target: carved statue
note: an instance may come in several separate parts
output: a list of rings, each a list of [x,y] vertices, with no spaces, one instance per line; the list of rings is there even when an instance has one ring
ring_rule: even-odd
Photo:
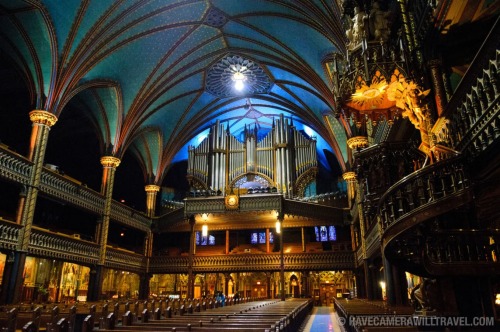
[[[435,310],[441,307],[440,300],[440,293],[438,285],[436,279],[423,278],[422,282],[413,288],[410,295],[414,309],[417,311],[423,310],[428,311]]]
[[[386,42],[389,38],[390,32],[389,21],[390,13],[385,11],[381,10],[378,2],[374,2],[369,16],[370,24],[370,32],[374,39],[378,41],[381,40]]]
[[[403,79],[401,79],[392,83],[387,90],[387,96],[389,100],[396,101],[396,106],[403,109],[402,116],[408,118],[415,127],[416,129],[420,129],[425,120],[427,115],[423,106],[423,99],[429,94],[430,90],[426,90],[424,91],[412,81],[408,82]]]
[[[366,31],[365,26],[366,28],[366,22],[368,18],[365,12],[358,7],[354,7],[354,15],[351,21],[351,26],[346,32],[348,38],[350,42],[349,44],[349,48],[352,49],[362,42],[362,40]]]

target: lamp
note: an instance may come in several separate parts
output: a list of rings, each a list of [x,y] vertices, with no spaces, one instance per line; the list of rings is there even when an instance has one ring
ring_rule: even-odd
[[[276,231],[278,234],[281,233],[281,223],[278,219],[276,222]]]
[[[238,91],[239,91],[243,90],[244,86],[244,82],[246,79],[245,75],[239,71],[237,71],[232,75],[232,79],[234,83],[234,88]],[[247,68],[243,67],[242,66],[242,70]]]
[[[208,227],[205,223],[202,227],[202,235],[203,237],[207,237],[208,235]]]

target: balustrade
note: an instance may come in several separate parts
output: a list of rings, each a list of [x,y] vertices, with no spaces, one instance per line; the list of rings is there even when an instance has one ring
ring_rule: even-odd
[[[9,150],[4,150],[0,149],[0,176],[9,180],[25,184],[28,182],[31,165],[26,159],[16,153]]]
[[[97,214],[101,214],[104,204],[104,199],[101,194],[87,187],[79,181],[44,168],[42,175],[40,187],[40,191],[56,198],[62,201],[71,203],[79,207]],[[0,177],[23,184],[27,183],[32,165],[26,158],[1,146],[0,147]],[[113,201],[111,209],[111,218],[121,223],[143,231],[149,231],[151,224],[151,220],[141,213],[118,202]]]
[[[425,244],[425,253],[429,262],[437,264],[462,263],[494,263],[498,262],[498,255],[500,252],[500,232],[497,230],[445,230],[437,232],[433,232],[431,236],[426,237]]]
[[[16,247],[18,239],[21,226],[17,224],[5,221],[0,224],[0,247],[4,249],[14,250]]]
[[[451,147],[458,151],[467,152],[472,156],[476,156],[487,148],[500,137],[500,108],[499,104],[500,92],[500,79],[498,71],[500,64],[500,55],[498,34],[500,33],[500,25],[497,21],[474,61],[471,65],[448,103],[444,116],[447,120],[446,125],[440,125],[433,129],[433,134],[436,138],[438,143]]]
[[[76,261],[83,263],[88,263],[95,264],[97,261],[99,250],[99,246],[96,244],[74,238],[67,235],[54,233],[49,231],[37,228],[33,228],[33,231],[30,236],[30,244],[27,251],[31,254],[43,256],[48,258],[63,259],[63,260]]]
[[[426,167],[401,180],[395,184],[381,197],[378,208],[378,213],[381,218],[383,231],[394,224],[404,216],[409,214],[417,209],[436,202],[439,200],[462,192],[470,186],[468,178],[464,170],[463,160],[459,156],[446,161],[434,164]]]
[[[131,252],[125,252],[122,250],[114,248],[107,248],[106,253],[106,266],[117,269],[122,269],[131,271],[133,270],[137,271],[141,271],[145,268],[146,258],[142,255]]]
[[[258,255],[235,255],[203,256],[198,256],[193,258],[193,270],[197,272],[206,272],[243,271],[258,270],[267,271],[279,268],[280,258],[279,254]],[[314,269],[354,269],[356,257],[354,252],[350,251],[342,252],[303,253],[297,254],[285,254],[284,257],[285,270]],[[182,273],[187,271],[188,261],[188,257],[175,257],[157,256],[151,258],[150,267],[150,273]]]

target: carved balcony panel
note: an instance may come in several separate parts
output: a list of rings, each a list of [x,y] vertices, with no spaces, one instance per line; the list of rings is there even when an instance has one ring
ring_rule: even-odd
[[[185,201],[185,208],[184,208],[186,216],[194,214],[211,213],[223,213],[225,210],[224,197],[217,196],[219,197],[194,198],[186,198]]]
[[[27,184],[29,180],[29,173],[31,168],[31,164],[25,158],[18,154],[12,151],[6,149],[5,146],[0,145],[0,176],[10,181],[23,184]]]
[[[97,264],[99,252],[99,247],[97,244],[82,240],[60,233],[56,233],[35,227],[34,226],[30,238],[30,244],[28,248],[28,254],[32,255],[61,260],[75,262],[83,264]]]
[[[340,225],[344,224],[347,219],[348,208],[340,208],[319,204],[294,200],[285,199],[283,202],[283,210],[284,214],[294,216],[299,216],[314,219],[322,220],[326,220],[332,224]]]
[[[108,246],[106,253],[106,259],[105,266],[109,268],[120,270],[124,270],[132,272],[140,273],[145,271],[146,267],[146,260],[145,256],[129,251],[117,248],[113,248]]]
[[[146,232],[151,229],[151,219],[146,216],[143,212],[139,212],[127,206],[115,201],[113,201],[111,205],[111,219],[136,229]]]
[[[104,202],[103,197],[94,191],[86,187],[80,182],[68,177],[46,169],[43,170],[41,179],[40,190],[44,193],[63,201],[76,205],[94,213],[99,214],[102,209]]]
[[[249,254],[247,255],[231,255],[197,256],[193,257],[193,271],[198,273],[207,272],[270,271],[278,271],[280,264],[280,254]],[[291,254],[285,254],[284,257],[285,270],[289,271],[306,270],[346,270],[355,268],[355,253],[351,251],[344,252],[334,252]],[[181,257],[163,257],[157,256],[151,258],[150,267],[150,273],[187,273],[189,257],[185,256]]]
[[[424,260],[423,260],[425,268],[430,274],[437,275],[465,275],[491,275],[500,273],[500,230],[463,230],[447,230],[435,231],[425,238]]]
[[[488,37],[464,76],[449,102],[441,119],[440,118],[432,131],[437,143],[450,147],[458,151],[465,152],[474,157],[478,155],[492,145],[500,136],[500,79],[499,75],[500,59],[500,40],[498,36],[500,32],[500,25],[498,19]]]
[[[380,241],[381,239],[380,234],[380,230],[378,224],[374,224],[368,232],[365,239],[366,253],[367,257],[370,257],[380,250]]]
[[[45,168],[42,172],[40,187],[41,192],[62,201],[70,203],[98,215],[101,214],[104,204],[104,197],[99,193],[91,189],[86,187],[86,185],[75,179],[70,177]],[[7,149],[5,145],[0,145],[0,177],[7,180],[27,185],[32,165],[26,158],[14,152]],[[113,201],[111,209],[111,219],[123,224],[142,231],[149,231],[151,224],[151,220],[142,213],[132,209],[118,202]]]
[[[12,222],[1,220],[0,223],[0,249],[14,250],[16,248],[19,236],[19,232],[22,226]]]
[[[430,165],[402,179],[395,184],[381,197],[378,207],[378,213],[381,221],[383,250],[396,237],[415,226],[425,221],[443,214],[467,203],[472,200],[472,192],[470,182],[464,167],[463,157],[456,157],[451,159]]]
[[[184,206],[182,207],[167,213],[159,217],[154,220],[153,227],[154,231],[159,232],[164,231],[170,227],[173,227],[185,222]]]
[[[252,195],[242,196],[240,199],[240,211],[263,211],[280,210],[282,202],[282,196],[278,194],[271,194],[267,195],[261,194],[256,194]]]

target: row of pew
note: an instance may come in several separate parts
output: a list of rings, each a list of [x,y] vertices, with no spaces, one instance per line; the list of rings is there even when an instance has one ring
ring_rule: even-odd
[[[347,332],[388,332],[392,331],[396,332],[405,332],[418,331],[418,328],[414,326],[397,326],[393,327],[387,326],[370,326],[357,324],[357,322],[362,322],[364,319],[356,319],[358,318],[374,316],[380,317],[389,316],[393,317],[398,316],[406,318],[411,317],[415,310],[409,306],[402,306],[390,307],[383,301],[370,301],[362,299],[345,299],[334,299],[334,308],[338,316],[341,320],[343,330]]]
[[[212,324],[212,328],[231,316],[233,325],[227,327],[232,327],[239,322],[238,318],[243,315],[259,320],[254,313],[258,312],[257,308],[273,305],[277,308],[279,303],[283,303],[281,311],[269,317],[259,325],[248,331],[283,331],[282,327],[290,325],[292,320],[288,315],[293,315],[293,322],[298,315],[295,307],[301,307],[300,311],[311,310],[312,304],[308,307],[308,301],[286,301],[287,305],[280,301],[274,300],[265,300],[254,298],[244,298],[236,299],[230,298],[223,303],[214,299],[182,299],[135,301],[122,301],[112,302],[104,301],[92,303],[84,302],[68,304],[47,304],[43,305],[27,304],[10,305],[0,307],[0,332],[14,332],[19,331],[36,332],[40,331],[55,332],[86,332],[98,330],[104,331],[122,329],[128,330],[146,324],[164,322],[167,331],[194,331],[200,328],[206,330],[202,325]],[[151,326],[155,332],[158,326]]]
[[[297,299],[292,299],[287,301],[273,300],[265,300],[255,301],[211,308],[204,303],[195,307],[191,305],[187,308],[183,306],[176,310],[169,306],[162,311],[158,308],[152,313],[145,309],[139,314],[128,311],[121,317],[121,321],[112,313],[100,324],[99,331],[106,332],[132,332],[139,331],[152,332],[175,331],[179,332],[190,331],[218,331],[251,332],[294,332],[298,331],[306,316],[311,311],[313,306],[311,300]],[[89,332],[88,328],[84,326],[84,332]],[[93,326],[91,321],[88,326]]]

